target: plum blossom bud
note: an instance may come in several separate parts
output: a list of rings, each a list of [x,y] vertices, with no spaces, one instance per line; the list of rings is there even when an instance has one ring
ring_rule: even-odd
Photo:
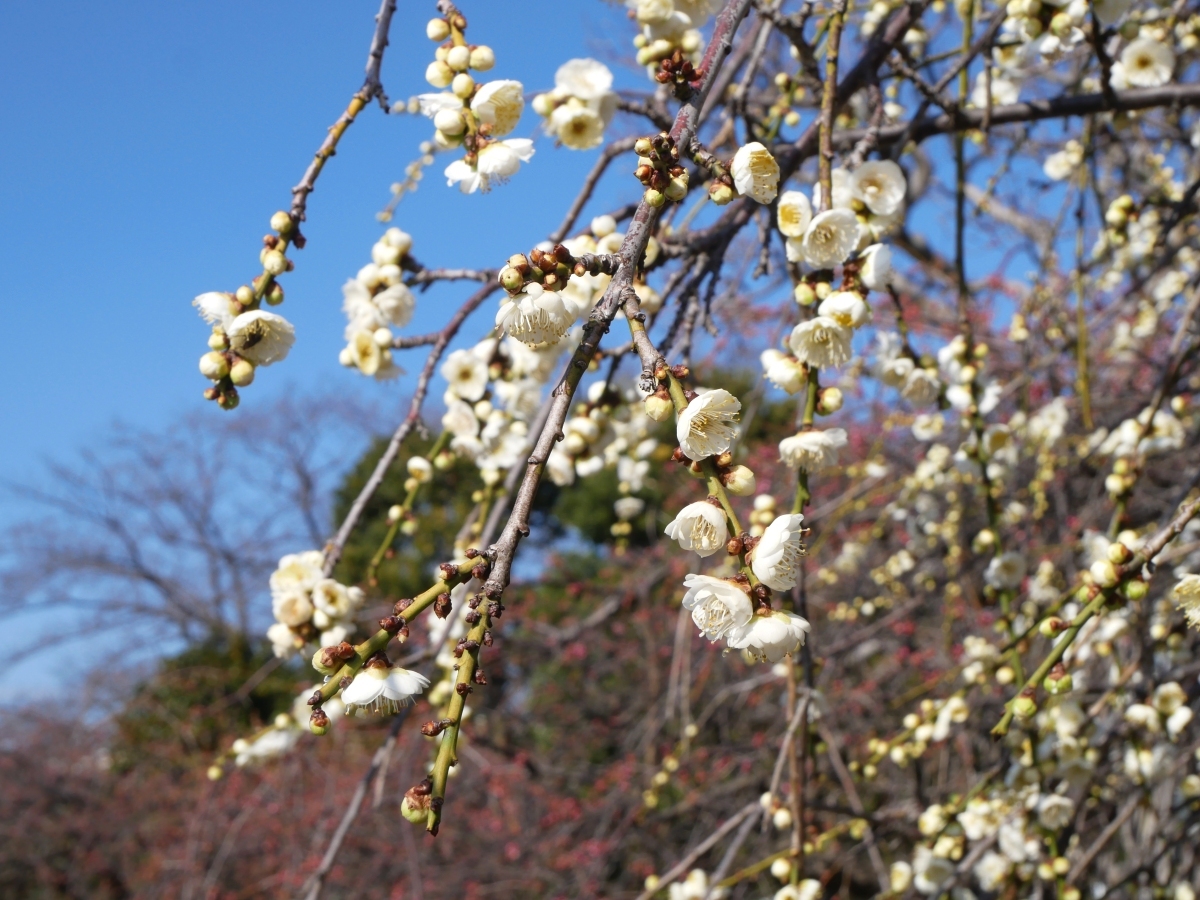
[[[214,381],[218,381],[229,375],[229,365],[223,354],[214,351],[203,355],[200,359],[199,367],[201,374]]]
[[[419,483],[428,483],[432,478],[433,466],[426,458],[413,456],[409,459],[406,466],[409,473]]]
[[[1026,719],[1032,717],[1037,711],[1037,704],[1035,698],[1028,693],[1022,692],[1012,703],[1013,714],[1019,718]]]
[[[822,415],[829,415],[836,412],[842,408],[843,402],[843,395],[841,390],[835,387],[829,387],[822,390],[819,395],[816,412]]]
[[[649,395],[644,402],[644,408],[648,417],[655,421],[661,422],[667,420],[674,411],[674,405],[666,389],[659,389],[656,393]]]
[[[1061,618],[1051,616],[1041,622],[1038,627],[1039,633],[1048,638],[1053,638],[1068,626]]]
[[[1119,541],[1115,541],[1109,545],[1106,552],[1108,560],[1115,565],[1122,565],[1129,562],[1133,556],[1132,551],[1124,544]]]
[[[494,51],[488,45],[480,45],[473,48],[470,53],[469,63],[470,68],[479,71],[488,71],[494,67],[495,63],[495,58]]]
[[[270,227],[277,232],[281,234],[286,234],[291,231],[294,223],[290,214],[285,211],[278,211],[270,218]]]
[[[453,80],[454,74],[453,70],[443,61],[435,60],[428,65],[425,74],[426,81],[432,86],[436,88],[444,88],[449,86]]]
[[[790,878],[792,863],[787,859],[782,857],[775,860],[770,867],[771,874],[778,880],[782,882],[787,882]]]
[[[475,87],[475,80],[468,74],[464,72],[456,75],[452,82],[451,87],[452,92],[461,99],[468,99],[474,91]]]
[[[1118,583],[1119,577],[1115,567],[1111,561],[1106,559],[1096,561],[1092,564],[1089,570],[1095,584],[1102,588],[1110,588],[1114,586]]]
[[[446,40],[450,36],[451,30],[449,24],[443,18],[433,18],[427,22],[426,29],[426,34],[429,39],[439,43]]]
[[[775,828],[782,831],[790,828],[792,824],[792,816],[790,811],[785,807],[781,807],[772,814],[772,822]]]
[[[264,254],[262,262],[265,271],[272,276],[276,276],[283,273],[287,270],[287,260],[283,253],[276,250],[270,250]]]
[[[451,136],[461,135],[465,130],[466,124],[461,110],[453,108],[442,108],[436,113],[433,120],[435,128],[444,134]]]
[[[230,368],[229,373],[230,380],[236,385],[240,387],[244,387],[249,385],[253,382],[255,373],[255,368],[252,363],[246,360],[239,360]]]
[[[722,482],[730,493],[740,496],[748,496],[756,491],[756,480],[753,471],[742,465],[732,467],[726,474],[721,476]]]
[[[714,181],[709,188],[709,200],[718,206],[724,206],[731,202],[736,197],[736,193],[730,185],[722,181]]]
[[[505,290],[511,294],[519,292],[524,285],[524,277],[521,272],[511,266],[506,266],[500,270],[498,277],[498,281]]]
[[[469,67],[470,52],[469,48],[465,46],[460,45],[452,47],[447,51],[445,61],[446,65],[454,72],[463,72]]]
[[[228,341],[226,336],[222,330],[215,330],[210,336],[207,343],[210,348],[215,351],[223,351],[228,349]]]

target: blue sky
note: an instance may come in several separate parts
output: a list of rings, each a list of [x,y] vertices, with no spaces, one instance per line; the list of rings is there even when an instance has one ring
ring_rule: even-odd
[[[42,458],[68,453],[118,419],[148,427],[200,406],[225,416],[199,396],[207,384],[195,368],[208,334],[189,303],[202,290],[232,290],[258,272],[257,253],[271,213],[282,208],[325,132],[360,84],[378,2],[160,2],[68,3],[0,4],[0,116],[7,126],[0,177],[0,290],[12,335],[1,364],[8,389],[0,395],[0,466],[9,479],[35,478]],[[364,264],[381,229],[374,216],[431,129],[426,119],[383,115],[376,106],[363,114],[348,132],[309,203],[308,248],[294,255],[297,269],[285,278],[287,301],[281,310],[297,326],[297,345],[287,361],[260,374],[235,415],[251,415],[276,392],[324,386],[376,396],[385,410],[404,399],[407,383],[377,386],[336,364],[341,338],[340,284]],[[489,196],[461,196],[438,177],[449,157],[439,157],[421,188],[402,203],[395,223],[415,235],[414,254],[426,264],[491,265],[541,239],[559,220],[570,198],[559,194],[591,166],[597,152],[571,153],[541,139],[535,166]],[[516,18],[507,3],[468,3],[469,38],[496,48],[495,77],[520,79],[531,90],[552,86],[555,67],[570,56],[608,56],[632,37],[618,10],[599,3],[571,5],[534,0]],[[393,100],[428,90],[422,75],[435,46],[424,37],[424,24],[435,9],[429,4],[400,4],[382,72]],[[471,289],[462,285],[424,295],[412,331],[432,330],[445,317],[437,301],[454,302]],[[530,52],[522,21],[561,21],[554,52]],[[532,135],[538,118],[529,112],[518,133]],[[415,352],[401,361],[412,371],[420,365]]]

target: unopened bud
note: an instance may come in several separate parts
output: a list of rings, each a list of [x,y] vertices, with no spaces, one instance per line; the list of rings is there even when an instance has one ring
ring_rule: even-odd
[[[445,40],[450,36],[451,30],[449,25],[443,18],[433,18],[427,22],[426,29],[426,34],[429,39],[436,42],[441,42]]]
[[[249,285],[241,285],[235,293],[235,299],[241,304],[246,305],[252,302],[254,298],[254,291]]]
[[[214,781],[220,780],[224,774],[223,768],[219,765],[213,764],[207,770],[207,776],[209,780]]]
[[[425,74],[426,81],[435,88],[444,88],[449,86],[453,79],[454,73],[452,69],[442,60],[435,60],[428,65]]]
[[[310,732],[315,735],[321,736],[327,733],[330,725],[330,720],[327,714],[321,708],[315,708],[310,715],[309,724]]]
[[[265,272],[273,276],[280,275],[287,270],[287,260],[283,253],[277,250],[268,250],[263,254],[262,263]]]
[[[205,354],[200,358],[199,369],[204,376],[214,381],[218,381],[229,375],[229,365],[224,355],[214,351]]]
[[[218,329],[211,334],[208,340],[208,345],[212,351],[223,351],[229,349],[228,339],[224,332]]]
[[[284,300],[284,289],[277,282],[273,282],[267,291],[264,297],[265,302],[269,305],[274,306],[280,305]]]
[[[1121,592],[1128,600],[1136,602],[1144,599],[1148,593],[1148,584],[1140,579],[1135,579],[1125,583],[1122,587]]]
[[[468,73],[462,72],[455,76],[451,85],[451,89],[454,94],[461,99],[468,99],[475,90],[475,81]]]
[[[829,387],[822,390],[819,395],[816,410],[817,413],[823,415],[829,415],[836,412],[842,408],[844,398],[841,390],[835,387]]]
[[[247,360],[241,359],[230,368],[229,373],[230,380],[236,385],[240,387],[248,386],[253,382],[255,373],[255,367]]]
[[[1102,588],[1110,588],[1114,586],[1118,583],[1119,577],[1114,564],[1107,559],[1097,561],[1090,566],[1089,570],[1095,584]]]
[[[406,794],[400,806],[402,816],[408,821],[412,823],[421,825],[425,824],[428,816],[428,810],[427,805],[420,805],[416,803]]]
[[[469,62],[470,68],[479,71],[487,71],[493,68],[495,63],[494,51],[488,46],[484,45],[480,45],[473,48],[470,53]]]
[[[726,205],[732,201],[736,195],[734,190],[731,185],[719,181],[713,183],[709,189],[709,200],[718,206]]]
[[[1071,674],[1067,672],[1062,663],[1057,663],[1044,680],[1044,686],[1048,693],[1055,695],[1070,692],[1073,688],[1073,680]]]
[[[277,232],[281,234],[288,234],[292,229],[294,224],[291,215],[285,211],[278,211],[270,218],[270,227]]]
[[[1119,541],[1114,541],[1107,549],[1107,559],[1115,565],[1122,565],[1129,562],[1133,558],[1133,553],[1126,545]]]
[[[816,301],[817,297],[816,293],[812,285],[806,282],[801,282],[794,287],[793,295],[796,303],[802,306],[810,306]]]
[[[1041,635],[1048,638],[1053,638],[1068,627],[1066,623],[1059,617],[1051,616],[1041,622],[1038,627],[1038,630]]]
[[[666,196],[660,191],[650,188],[645,191],[643,200],[650,206],[656,208],[661,208],[666,203]]]
[[[747,496],[754,493],[756,489],[756,480],[753,471],[745,466],[739,465],[731,468],[728,472],[721,476],[721,480],[729,492],[739,496]]]
[[[505,290],[510,293],[516,293],[520,291],[524,285],[524,278],[521,272],[511,266],[506,266],[500,270],[498,277],[498,281]]]
[[[642,137],[635,142],[634,151],[639,157],[648,157],[653,151],[653,145],[650,139]]]
[[[445,61],[446,65],[454,72],[463,72],[469,67],[470,51],[468,47],[460,45],[452,47],[447,51]]]
[[[686,172],[671,178],[664,191],[667,198],[675,202],[681,201],[686,196],[688,189],[688,177]]]
[[[1023,719],[1033,716],[1037,711],[1037,703],[1033,696],[1027,693],[1023,692],[1014,699],[1012,707],[1014,715]]]
[[[674,411],[674,406],[668,392],[664,388],[645,398],[644,404],[645,411],[648,417],[657,422],[666,421]]]

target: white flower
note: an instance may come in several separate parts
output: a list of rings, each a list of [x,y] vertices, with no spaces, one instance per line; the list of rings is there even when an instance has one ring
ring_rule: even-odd
[[[589,58],[570,59],[559,67],[555,75],[555,92],[565,96],[573,96],[585,101],[601,99],[611,91],[613,76],[610,70],[600,62]]]
[[[697,461],[726,452],[741,432],[736,425],[741,406],[740,401],[725,389],[716,389],[697,395],[679,415],[677,422],[677,439],[684,454],[690,459]]]
[[[322,568],[324,557],[321,551],[311,550],[296,554],[288,554],[281,558],[275,572],[270,577],[269,584],[272,593],[294,590],[309,591],[324,577]]]
[[[804,235],[801,246],[801,251],[806,262],[815,269],[831,268],[845,261],[859,244],[860,234],[857,216],[850,209],[830,209],[814,217]]]
[[[1011,105],[1019,100],[1020,84],[993,71],[990,81],[991,106]],[[988,102],[988,79],[985,72],[980,72],[976,78],[970,101],[973,106],[981,109],[986,107]]]
[[[294,327],[280,315],[260,310],[254,310],[238,315],[227,328],[227,334],[231,348],[240,356],[257,366],[266,366],[285,358],[293,345],[295,338]]]
[[[667,536],[677,541],[682,549],[693,551],[703,557],[708,557],[723,549],[728,539],[728,531],[725,513],[722,509],[705,500],[691,503],[684,507],[664,529]]]
[[[568,331],[576,319],[556,292],[544,291],[541,285],[533,282],[524,291],[505,300],[498,311],[495,322],[512,337],[533,347],[543,346],[557,341]]]
[[[782,461],[792,469],[813,473],[838,464],[838,451],[847,444],[847,435],[845,429],[833,428],[824,431],[814,430],[804,431],[782,440],[779,446]]]
[[[450,390],[464,400],[473,402],[479,400],[487,389],[488,379],[488,364],[470,350],[460,349],[448,354],[440,370],[441,374],[448,382]]]
[[[273,654],[279,658],[287,658],[295,654],[303,645],[303,641],[285,624],[281,622],[276,622],[267,629],[266,635],[272,646]]]
[[[1049,447],[1054,447],[1061,439],[1065,432],[1065,427],[1069,419],[1069,414],[1064,397],[1058,397],[1048,403],[1029,417],[1027,428],[1027,433],[1030,439]]]
[[[569,149],[584,150],[596,147],[603,141],[605,122],[599,112],[586,105],[569,101],[555,109],[548,120],[548,129]]]
[[[860,278],[864,286],[872,290],[885,290],[891,279],[892,269],[891,252],[889,246],[882,244],[873,244],[864,249],[860,255]]]
[[[777,350],[768,349],[761,352],[760,359],[764,372],[764,376],[776,386],[790,394],[794,394],[803,388],[806,382],[806,375],[804,369],[795,358],[788,356]]]
[[[446,412],[442,418],[442,424],[444,428],[456,437],[476,437],[479,430],[479,422],[472,408],[469,404],[454,396],[448,399]]]
[[[511,139],[487,144],[478,154],[477,166],[473,167],[462,159],[452,162],[444,172],[448,185],[458,184],[462,193],[472,193],[478,190],[487,192],[493,184],[501,184],[518,171],[520,163],[529,161],[535,153],[530,139]]]
[[[359,330],[352,334],[346,352],[349,360],[347,364],[356,366],[363,375],[386,378],[399,372],[393,365],[390,351],[380,347],[372,332]]]
[[[898,164],[890,160],[872,160],[864,163],[852,173],[850,183],[854,198],[865,204],[871,212],[878,215],[889,216],[899,211],[904,202],[906,190],[906,181],[903,171]]]
[[[751,602],[745,591],[730,582],[706,575],[688,574],[683,585],[688,588],[683,599],[683,607],[692,611],[693,621],[704,636],[714,642],[722,638],[733,628],[740,628],[749,622],[754,611]]]
[[[831,293],[822,301],[817,310],[819,316],[831,318],[845,328],[850,329],[860,327],[868,322],[870,318],[870,311],[861,295],[854,291],[837,291]]]
[[[629,521],[642,513],[645,508],[645,501],[637,497],[626,496],[620,498],[614,502],[614,513],[620,521]]]
[[[366,666],[342,692],[340,696],[349,714],[360,708],[387,714],[393,713],[412,702],[415,695],[419,694],[431,684],[426,677],[416,672],[399,667],[369,662]]]
[[[728,895],[727,889],[714,887],[710,892],[709,881],[705,871],[693,868],[682,882],[670,884],[668,894],[670,900],[721,900]]]
[[[913,883],[919,892],[928,895],[938,893],[940,886],[955,874],[955,864],[950,860],[939,856],[935,856],[929,848],[923,845],[919,845],[915,848],[913,862]]]
[[[751,142],[739,148],[733,158],[730,168],[730,173],[735,186],[739,193],[763,204],[767,204],[773,201],[777,195],[780,172],[778,164],[769,151],[760,142]]]
[[[980,886],[984,891],[991,892],[997,891],[1002,885],[1012,870],[1012,863],[1007,857],[993,851],[988,851],[973,868],[974,873],[979,880]]]
[[[1132,86],[1145,88],[1156,87],[1166,84],[1171,80],[1175,59],[1173,52],[1167,45],[1149,38],[1141,38],[1132,42],[1122,51],[1120,59],[1124,72],[1125,80]]]
[[[1183,613],[1189,625],[1194,628],[1200,629],[1200,575],[1192,574],[1185,574],[1175,586],[1172,591],[1172,597]]]
[[[799,191],[788,191],[780,195],[777,207],[777,222],[780,232],[788,238],[802,238],[812,219],[812,207],[807,197]]]
[[[804,516],[800,514],[788,514],[774,518],[754,547],[751,566],[755,576],[773,590],[784,591],[791,590],[797,582],[804,553],[802,524]]]
[[[311,620],[314,610],[308,594],[303,591],[294,589],[277,593],[272,598],[272,612],[277,621],[288,626],[297,627]]]
[[[901,390],[901,395],[907,400],[917,406],[929,405],[937,400],[940,388],[940,383],[936,370],[914,367],[909,373]]]
[[[218,324],[227,329],[235,317],[232,295],[222,292],[207,292],[196,297],[193,302],[203,320],[210,324]]]
[[[985,582],[990,586],[998,590],[1014,590],[1020,587],[1027,570],[1025,558],[1022,554],[1014,552],[1008,552],[995,557],[990,561],[984,575]]]
[[[818,316],[796,325],[788,339],[788,343],[798,361],[820,368],[826,368],[840,365],[850,359],[852,332],[834,319],[824,316]]]
[[[747,625],[731,629],[726,636],[728,646],[733,649],[748,651],[756,660],[774,663],[795,652],[803,643],[810,626],[807,620],[793,613],[782,610],[776,610],[768,615],[754,615]]]
[[[333,579],[323,579],[314,586],[311,595],[312,604],[319,611],[332,618],[338,618],[346,616],[352,612],[356,605],[350,589]]]
[[[490,125],[490,137],[501,137],[512,132],[520,119],[524,106],[524,90],[521,82],[510,80],[499,80],[486,83],[475,94],[471,103],[471,108],[480,121]]]
[[[1069,177],[1083,161],[1084,153],[1082,146],[1078,141],[1070,140],[1064,145],[1064,149],[1048,156],[1043,165],[1044,174],[1049,178],[1056,181],[1060,181]]]
[[[1037,815],[1039,824],[1048,829],[1056,831],[1066,827],[1070,823],[1074,808],[1074,803],[1070,798],[1057,794],[1049,794],[1040,798],[1037,805]]]
[[[902,894],[908,889],[912,882],[913,872],[911,865],[903,861],[898,861],[891,864],[889,875],[890,886],[893,894]]]

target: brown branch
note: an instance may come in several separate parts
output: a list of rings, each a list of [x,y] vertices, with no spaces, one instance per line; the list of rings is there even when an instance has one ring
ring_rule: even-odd
[[[377,98],[384,110],[388,110],[388,103],[379,77],[384,51],[387,46],[391,20],[397,5],[396,0],[383,0],[376,18],[376,26],[371,42],[363,85],[354,95],[346,109],[330,129],[300,181],[292,190],[293,198],[291,209],[292,220],[297,224],[305,220],[307,201],[326,162],[335,154],[338,143],[346,130],[356,117],[372,100]],[[303,247],[303,240],[296,240],[297,247]]]

